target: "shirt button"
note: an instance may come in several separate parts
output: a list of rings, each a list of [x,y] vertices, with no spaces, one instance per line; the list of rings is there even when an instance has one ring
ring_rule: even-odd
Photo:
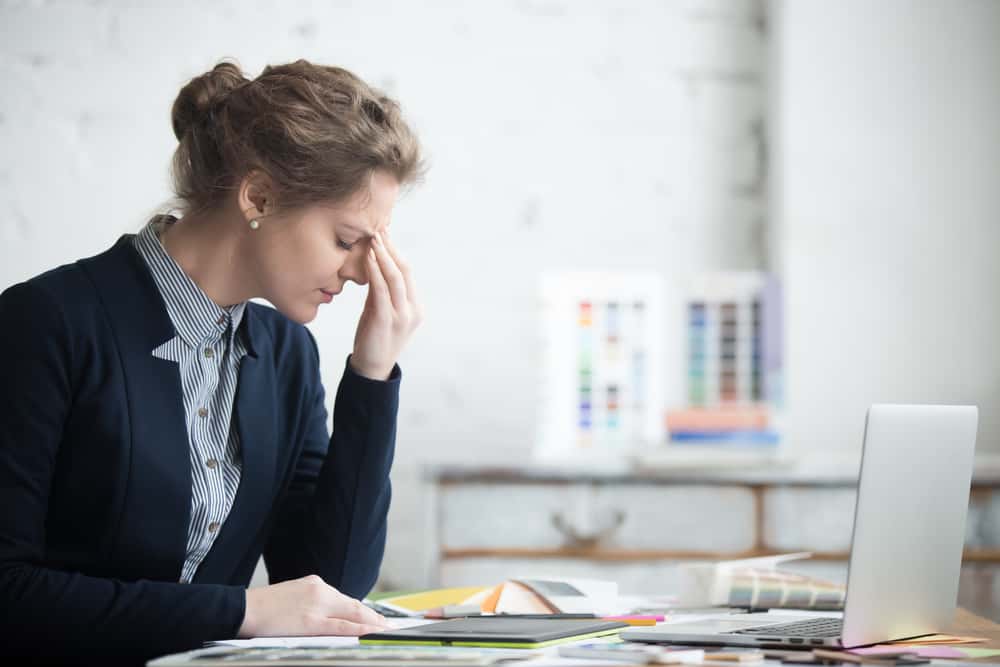
[[[226,315],[221,315],[217,321],[217,324],[221,326],[225,324],[226,320]]]
[[[212,458],[213,459],[208,459],[206,462],[206,466],[210,469],[214,469],[218,466],[218,462],[216,459]]]
[[[208,358],[210,358],[214,356],[214,350],[211,348],[205,348],[204,351],[204,356]]]
[[[205,408],[203,407],[198,409],[198,416],[202,418],[208,417],[207,416],[209,411]]]
[[[214,533],[219,529],[220,525],[218,522],[211,522],[208,526],[208,530],[210,533]]]

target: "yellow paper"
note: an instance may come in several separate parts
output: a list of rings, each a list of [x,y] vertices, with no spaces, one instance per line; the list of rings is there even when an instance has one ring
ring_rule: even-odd
[[[381,600],[382,601],[415,612],[420,612],[448,605],[462,604],[470,597],[484,590],[488,590],[488,587],[462,587],[456,588],[437,589],[409,594]]]

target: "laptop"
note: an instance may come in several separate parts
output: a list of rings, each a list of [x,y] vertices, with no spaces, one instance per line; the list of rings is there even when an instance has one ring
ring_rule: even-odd
[[[954,619],[963,549],[979,411],[971,406],[903,405],[873,405],[867,410],[844,610],[841,618],[754,613],[727,618],[663,624],[655,627],[636,627],[623,630],[621,637],[629,641],[773,647],[819,646],[849,648],[931,634],[947,628]]]

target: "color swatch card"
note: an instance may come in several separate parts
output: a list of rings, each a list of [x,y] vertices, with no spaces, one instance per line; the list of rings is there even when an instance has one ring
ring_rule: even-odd
[[[587,458],[630,453],[662,440],[662,276],[654,272],[562,272],[543,274],[540,285],[542,340],[542,376],[537,453],[540,459],[566,460],[566,456],[575,454]]]
[[[668,443],[678,447],[722,450],[775,449],[780,442],[780,430],[776,424],[783,401],[782,373],[783,369],[782,306],[780,285],[775,277],[760,271],[698,273],[676,283],[678,294],[671,294],[671,332],[675,334],[671,352],[683,351],[683,360],[673,370],[676,375],[683,375],[682,393],[671,392],[667,399],[666,427]]]
[[[663,303],[664,410],[661,425],[661,446],[641,451],[634,464],[643,469],[716,466],[735,467],[789,463],[789,448],[782,443],[784,391],[783,306],[781,286],[778,277],[759,270],[671,273],[664,282]]]
[[[773,276],[758,272],[721,272],[692,277],[686,284],[687,401],[690,406],[703,407],[770,404],[781,403],[782,340],[781,335],[781,297],[779,284]]]

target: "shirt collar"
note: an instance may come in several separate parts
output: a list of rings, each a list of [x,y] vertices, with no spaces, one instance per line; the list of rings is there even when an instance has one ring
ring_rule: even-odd
[[[149,267],[154,280],[163,297],[169,317],[179,337],[192,347],[197,347],[205,341],[223,336],[230,325],[228,343],[232,346],[237,331],[243,319],[247,301],[224,308],[212,301],[166,252],[159,239],[159,231],[163,226],[177,221],[173,216],[157,216],[148,222],[135,238],[136,249],[142,255]]]

